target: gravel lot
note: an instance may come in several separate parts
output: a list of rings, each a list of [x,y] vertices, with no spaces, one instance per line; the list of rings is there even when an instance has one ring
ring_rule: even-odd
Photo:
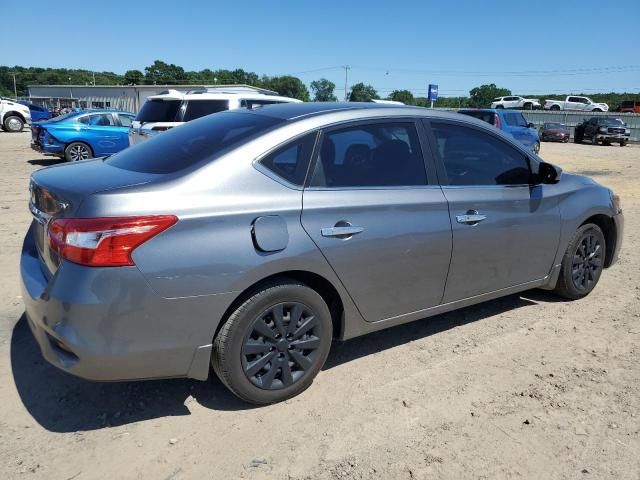
[[[621,195],[627,223],[620,262],[604,273],[599,285],[590,297],[570,304],[546,292],[531,291],[334,345],[327,364],[311,388],[295,399],[271,407],[254,408],[237,400],[215,379],[208,382],[185,380],[99,384],[76,379],[48,365],[42,359],[24,319],[18,279],[19,250],[29,222],[27,185],[30,173],[55,161],[29,150],[29,132],[17,134],[0,133],[0,266],[0,478],[94,479],[105,478],[185,479],[190,478],[235,479],[504,478],[639,479],[640,467],[640,255],[640,205],[640,147],[542,144],[541,156],[569,171],[589,174]]]

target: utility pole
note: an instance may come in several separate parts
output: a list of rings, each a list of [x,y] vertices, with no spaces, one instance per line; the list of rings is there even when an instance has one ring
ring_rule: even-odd
[[[95,72],[92,71],[93,85],[94,86],[96,85],[95,78]]]
[[[345,85],[344,100],[345,102],[348,101],[348,71],[349,71],[351,67],[348,65],[344,65],[343,67],[345,70]]]
[[[15,72],[12,72],[11,74],[13,77],[14,92],[14,96],[17,102],[17,93],[16,80],[16,76]]]

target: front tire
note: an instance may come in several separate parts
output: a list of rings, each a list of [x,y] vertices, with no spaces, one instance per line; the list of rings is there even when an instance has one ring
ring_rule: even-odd
[[[596,224],[585,224],[577,230],[569,244],[562,261],[561,269],[555,291],[559,295],[571,300],[583,298],[594,289],[598,282],[604,266],[606,246],[604,234]]]
[[[332,338],[332,323],[330,311],[322,297],[315,291],[303,284],[292,281],[279,281],[268,286],[247,298],[229,317],[214,340],[212,366],[218,377],[236,396],[249,403],[264,405],[279,402],[298,395],[309,387],[324,364],[330,349]]]
[[[24,121],[18,116],[12,115],[5,118],[3,124],[3,128],[6,132],[13,133],[17,133],[21,132],[24,127]]]
[[[64,156],[67,161],[72,162],[84,160],[91,158],[93,158],[93,152],[90,146],[82,142],[72,142],[65,148],[64,152]]]
[[[626,140],[622,140],[621,142],[620,140],[620,146],[623,147],[627,145],[627,141]]]
[[[535,154],[538,154],[540,150],[540,142],[536,141],[533,146],[532,149]]]

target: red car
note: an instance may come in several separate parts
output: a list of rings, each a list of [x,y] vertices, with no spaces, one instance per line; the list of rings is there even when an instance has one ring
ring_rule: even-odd
[[[619,112],[624,113],[640,113],[640,101],[623,101],[618,109]]]
[[[570,137],[570,132],[565,125],[557,122],[545,122],[540,130],[539,134],[541,141],[557,141],[567,143]]]

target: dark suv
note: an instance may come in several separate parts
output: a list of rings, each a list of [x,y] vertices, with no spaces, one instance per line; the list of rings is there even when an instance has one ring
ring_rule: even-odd
[[[586,120],[575,128],[574,143],[581,143],[585,139],[590,139],[593,146],[600,142],[604,145],[609,145],[613,142],[618,142],[620,146],[624,146],[628,143],[630,135],[630,130],[622,120],[616,118],[606,117],[593,117],[588,120]]]

